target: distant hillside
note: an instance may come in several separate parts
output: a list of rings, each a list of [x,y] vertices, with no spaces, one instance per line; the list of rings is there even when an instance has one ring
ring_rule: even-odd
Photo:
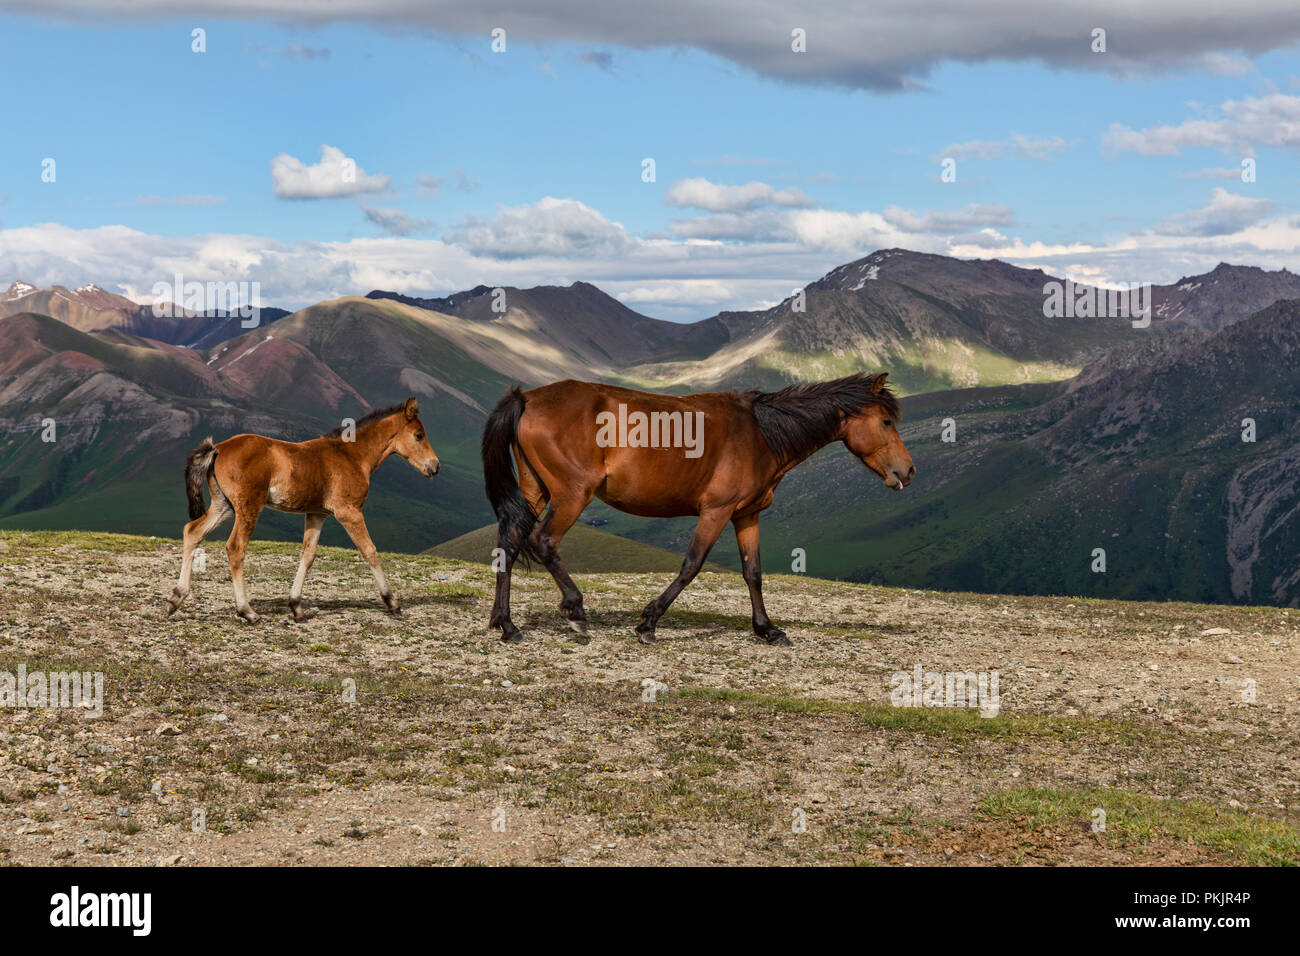
[[[598,573],[616,570],[622,573],[677,572],[682,565],[683,554],[608,533],[579,522],[562,539],[560,549],[565,566],[573,573]],[[497,525],[490,524],[426,550],[425,554],[485,564],[490,563],[492,550],[497,547]],[[706,562],[705,570],[726,572],[727,568],[713,562]]]
[[[947,391],[904,399],[903,436],[918,467],[918,477],[904,493],[891,493],[838,446],[819,454],[787,476],[762,524],[765,564],[778,571],[792,547],[806,548],[809,574],[899,585],[989,591],[1300,605],[1300,375],[1300,302],[1286,300],[1213,336],[1198,332],[1157,338],[1102,359],[1071,382]],[[678,540],[679,529],[594,508],[589,514],[609,518],[609,530],[662,545]],[[1106,551],[1106,573],[1091,571],[1096,548]],[[1255,421],[1256,441],[1242,441],[1244,418]],[[734,544],[723,536],[714,557],[734,554]],[[955,429],[955,442],[941,440],[948,419]]]
[[[180,468],[197,441],[251,430],[299,441],[414,393],[444,469],[430,482],[396,460],[377,471],[366,516],[380,548],[415,552],[482,527],[493,519],[482,489],[478,444],[485,416],[506,389],[578,377],[675,392],[780,385],[886,368],[904,395],[904,433],[919,467],[918,480],[902,495],[890,495],[841,448],[828,449],[786,477],[762,526],[766,566],[789,571],[793,548],[804,549],[808,574],[973,589],[1142,595],[1292,603],[1300,587],[1291,575],[1293,449],[1300,441],[1292,429],[1290,306],[1273,304],[1298,281],[1293,274],[1226,265],[1155,290],[1152,327],[1135,331],[1126,319],[1047,318],[1042,314],[1047,273],[1002,264],[885,249],[832,270],[805,288],[801,312],[792,298],[769,310],[725,313],[684,326],[637,313],[589,283],[505,290],[503,313],[487,285],[436,299],[377,292],[319,303],[249,331],[227,316],[155,319],[150,310],[96,287],[42,289],[16,282],[0,300],[0,528],[81,528],[175,535],[186,514]],[[614,534],[664,548],[677,568],[693,522],[634,518],[595,502],[586,515]],[[1077,553],[1103,530],[1114,537],[1104,584],[1093,581]],[[1257,419],[1260,439],[1252,445],[1206,445],[1207,435],[1228,435],[1244,416]],[[301,519],[266,512],[257,535],[299,540]],[[736,546],[728,533],[715,548],[715,561],[734,564]],[[946,418],[955,421],[957,441],[938,441]],[[46,418],[57,422],[58,441],[40,440]],[[344,545],[347,536],[331,521],[324,540]],[[1262,304],[1261,319],[1242,322],[1251,303]]]
[[[191,348],[207,348],[248,331],[243,318],[221,309],[194,313],[174,306],[172,315],[155,315],[153,306],[141,305],[92,284],[71,290],[56,285],[45,291],[23,281],[15,281],[0,298],[0,318],[25,312],[51,316],[83,332],[117,330],[139,337]],[[263,306],[257,314],[257,327],[264,327],[289,314],[286,310]]]

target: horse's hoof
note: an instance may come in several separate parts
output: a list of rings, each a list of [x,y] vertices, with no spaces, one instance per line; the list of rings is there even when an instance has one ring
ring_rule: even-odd
[[[167,610],[167,616],[170,617],[175,614],[179,607],[179,603],[174,603],[169,600]]]
[[[391,616],[400,618],[402,615],[402,610],[400,606],[396,606],[388,608],[388,612]]]
[[[789,647],[793,645],[783,630],[773,628],[768,631],[766,638],[767,643],[771,646]]]
[[[645,631],[638,630],[636,631],[639,642],[648,645],[652,645],[657,643],[657,639],[653,630]]]
[[[516,644],[524,642],[524,635],[522,631],[516,629],[510,632],[503,633],[500,641],[510,644]]]
[[[587,623],[585,620],[569,620],[569,627],[575,632],[574,643],[585,645],[590,642]]]
[[[257,625],[260,621],[260,616],[251,610],[247,612],[239,612],[238,616],[250,625]]]

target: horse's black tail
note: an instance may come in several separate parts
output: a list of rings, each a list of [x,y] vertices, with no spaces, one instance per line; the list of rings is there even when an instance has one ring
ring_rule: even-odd
[[[481,448],[487,494],[499,523],[499,544],[511,557],[520,556],[526,561],[541,559],[529,539],[537,518],[522,493],[514,470],[513,451],[516,442],[519,422],[525,407],[525,398],[517,385],[504,395],[489,417],[484,430]]]
[[[217,452],[210,436],[189,454],[185,471],[185,477],[190,519],[194,520],[206,513],[207,509],[204,504],[202,491],[207,482]]]

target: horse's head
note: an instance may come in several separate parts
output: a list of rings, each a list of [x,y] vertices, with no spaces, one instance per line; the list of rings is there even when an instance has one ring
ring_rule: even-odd
[[[911,482],[917,470],[897,430],[898,402],[885,383],[887,372],[876,376],[870,391],[879,401],[865,406],[856,414],[845,419],[843,438],[844,445],[891,488],[900,490]]]
[[[419,417],[419,404],[413,396],[406,400],[402,413],[402,423],[393,443],[393,451],[406,460],[418,471],[427,477],[431,477],[439,471],[440,465],[439,460],[428,440],[424,426]]]

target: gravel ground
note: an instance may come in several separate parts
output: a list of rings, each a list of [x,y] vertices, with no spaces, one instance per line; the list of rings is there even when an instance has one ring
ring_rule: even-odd
[[[704,573],[659,624],[657,647],[638,644],[631,630],[640,608],[667,583],[667,575],[581,575],[593,640],[580,647],[557,610],[558,592],[544,573],[516,576],[515,619],[529,640],[507,647],[485,628],[493,585],[486,567],[410,554],[383,556],[404,616],[384,613],[365,564],[350,550],[322,549],[304,593],[313,618],[294,625],[286,607],[297,547],[257,542],[245,568],[259,626],[235,618],[222,543],[207,542],[208,565],[179,614],[168,620],[163,607],[180,564],[177,541],[97,534],[4,532],[0,541],[0,673],[74,671],[104,673],[103,716],[66,708],[0,707],[0,860],[19,865],[410,864],[1268,864],[1300,862],[1299,614],[1296,610],[917,592],[779,576],[764,580],[769,612],[795,646],[771,648],[750,636],[748,595],[738,574]],[[998,716],[959,706],[892,707],[890,687],[919,665],[926,672],[998,672]]]

